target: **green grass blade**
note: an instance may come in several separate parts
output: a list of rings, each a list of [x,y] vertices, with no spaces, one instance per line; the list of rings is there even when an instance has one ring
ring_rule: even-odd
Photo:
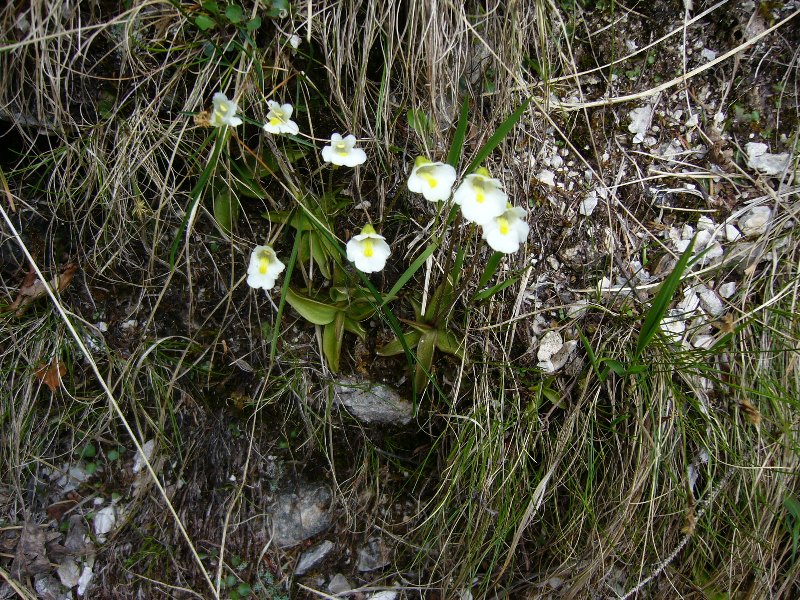
[[[208,181],[215,170],[220,154],[228,138],[227,132],[227,128],[220,128],[215,131],[217,136],[215,145],[210,159],[203,170],[197,183],[191,191],[191,195],[192,201],[184,217],[175,239],[170,250],[170,268],[174,269],[177,252],[187,228],[189,219],[203,195]]]
[[[274,363],[277,341],[280,331],[280,326],[288,292],[291,278],[296,263],[299,246],[299,235],[296,235],[292,251],[285,270],[280,300],[273,329],[270,350],[270,364]]]
[[[487,299],[505,289],[518,281],[518,277],[512,277],[512,278],[499,283],[476,294],[472,299],[477,302]]]
[[[382,307],[391,299],[395,298],[397,294],[413,276],[420,267],[424,264],[427,259],[438,247],[438,243],[431,243],[412,263],[401,276],[389,292],[385,300],[382,301]]]
[[[479,149],[475,157],[466,169],[465,173],[470,173],[480,166],[491,153],[511,131],[530,103],[530,99],[526,99],[496,130],[486,143]]]
[[[478,283],[478,289],[482,288],[487,285],[489,281],[493,278],[504,255],[502,252],[494,252],[488,260]]]
[[[463,147],[468,124],[469,106],[469,99],[465,98],[462,104],[458,123],[447,158],[447,163],[457,169],[459,161],[463,153]]]
[[[660,287],[646,316],[638,338],[633,362],[637,361],[658,330],[660,324],[680,284],[682,276],[690,262],[696,238],[693,238],[684,252],[673,270]]]

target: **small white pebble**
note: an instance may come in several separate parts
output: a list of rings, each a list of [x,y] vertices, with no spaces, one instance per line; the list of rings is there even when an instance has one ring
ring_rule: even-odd
[[[726,240],[730,242],[734,242],[741,238],[742,236],[741,232],[732,224],[725,224],[725,232]]]
[[[738,222],[739,228],[744,235],[748,237],[756,237],[765,233],[772,214],[771,208],[764,206],[755,206],[750,211],[740,218]]]
[[[715,227],[715,224],[712,219],[705,215],[702,215],[698,220],[697,225],[697,229],[703,231],[713,231]]]
[[[718,292],[721,297],[727,299],[732,297],[736,291],[738,285],[734,282],[727,282],[727,283],[720,285],[718,289]]]
[[[536,176],[537,179],[543,183],[551,186],[555,186],[555,174],[551,171],[546,169],[542,169]]]

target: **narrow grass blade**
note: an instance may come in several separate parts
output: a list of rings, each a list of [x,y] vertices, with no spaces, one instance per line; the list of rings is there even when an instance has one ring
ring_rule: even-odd
[[[280,300],[273,328],[270,350],[270,364],[274,364],[277,342],[280,331],[280,326],[287,296],[290,289],[290,280],[296,263],[299,246],[299,236],[295,236],[295,240],[292,251],[285,270]]]
[[[462,104],[458,123],[447,158],[447,163],[457,169],[459,161],[463,153],[463,147],[468,124],[469,106],[469,99],[465,98]]]
[[[438,248],[438,244],[432,242],[412,263],[401,276],[389,292],[385,300],[383,300],[381,305],[385,305],[389,300],[395,298],[397,294],[403,287],[413,276],[425,262],[430,255]]]
[[[209,179],[214,172],[223,147],[228,138],[227,132],[227,128],[219,128],[217,132],[216,142],[210,159],[207,163],[191,193],[192,202],[186,213],[170,250],[170,269],[174,268],[176,255],[181,242],[188,226],[189,220],[199,202],[202,197]]]
[[[518,281],[518,277],[513,277],[513,278],[506,280],[480,292],[476,294],[473,298],[474,301],[481,301],[489,298],[495,294],[505,289]]]
[[[475,157],[464,172],[470,173],[480,166],[483,162],[511,131],[530,103],[530,99],[526,99],[496,130],[486,143],[479,149]]]
[[[487,285],[489,281],[493,278],[496,273],[504,254],[500,252],[494,252],[487,261],[483,272],[481,276],[477,287],[480,289]]]
[[[674,295],[680,284],[682,276],[690,262],[696,238],[693,238],[684,252],[673,270],[660,287],[646,316],[638,338],[633,362],[637,361],[658,330],[660,323],[668,308]]]

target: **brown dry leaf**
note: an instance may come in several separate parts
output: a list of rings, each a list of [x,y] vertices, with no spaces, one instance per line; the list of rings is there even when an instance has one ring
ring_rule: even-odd
[[[9,570],[12,576],[18,580],[24,577],[50,571],[51,569],[45,546],[47,539],[45,531],[34,523],[26,522],[22,530],[16,549],[13,562]]]
[[[43,282],[37,277],[35,271],[31,268],[21,283],[17,296],[13,303],[5,309],[9,311],[14,310],[17,316],[21,316],[27,306],[36,300],[47,295],[47,289]],[[62,292],[68,288],[77,270],[77,263],[69,263],[62,269],[61,273],[53,278],[49,283],[50,287]]]
[[[62,378],[67,372],[67,368],[64,363],[54,358],[52,362],[48,365],[43,365],[35,372],[35,376],[49,388],[51,392],[55,392],[59,386]]]

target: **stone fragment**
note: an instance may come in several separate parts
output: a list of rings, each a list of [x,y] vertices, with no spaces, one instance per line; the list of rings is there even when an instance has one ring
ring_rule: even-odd
[[[738,222],[739,228],[744,235],[748,237],[756,237],[765,233],[772,214],[771,208],[764,206],[755,206],[747,213],[740,218]]]
[[[334,384],[334,391],[335,399],[344,406],[356,417],[365,423],[398,424],[406,425],[411,421],[413,414],[413,405],[402,397],[390,386],[369,381],[361,381],[347,377]]]
[[[331,522],[331,493],[328,487],[322,484],[298,483],[294,490],[283,493],[276,500],[272,508],[273,539],[278,547],[288,547],[301,542],[323,531],[329,527]]]
[[[380,538],[372,538],[363,546],[357,550],[358,560],[357,565],[357,569],[362,572],[373,571],[384,567],[390,564],[391,560],[391,551]]]
[[[333,577],[328,585],[328,591],[332,594],[339,594],[350,591],[352,588],[352,586],[345,576],[341,573],[337,573]]]
[[[788,168],[791,160],[789,153],[773,154],[769,153],[767,144],[755,142],[748,142],[745,147],[747,155],[747,166],[767,175],[772,176],[783,174]]]
[[[334,543],[328,540],[324,540],[311,548],[302,554],[293,573],[298,576],[304,575],[322,562],[334,547]]]

